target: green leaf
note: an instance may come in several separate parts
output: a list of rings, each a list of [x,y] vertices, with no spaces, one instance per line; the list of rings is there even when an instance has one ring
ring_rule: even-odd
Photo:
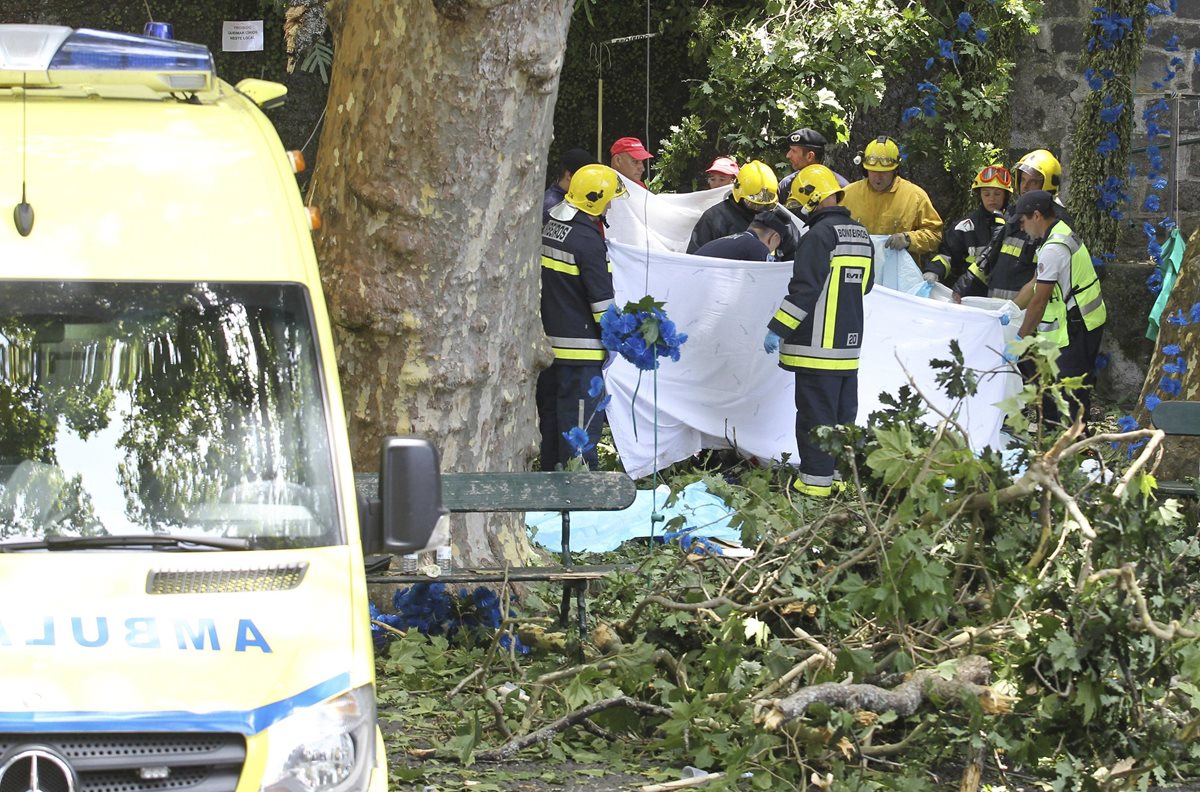
[[[1046,646],[1046,650],[1050,657],[1055,670],[1066,670],[1081,671],[1079,660],[1079,650],[1075,640],[1066,630],[1060,628]]]

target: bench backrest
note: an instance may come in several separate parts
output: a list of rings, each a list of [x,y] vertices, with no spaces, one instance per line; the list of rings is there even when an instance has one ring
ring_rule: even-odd
[[[1162,430],[1169,435],[1186,436],[1200,436],[1200,401],[1161,401],[1150,414],[1154,427]]]
[[[622,472],[573,472],[499,473],[447,473],[442,475],[443,505],[452,512],[494,512],[613,510],[626,509],[634,500],[637,491],[632,480]]]
[[[443,505],[452,512],[591,511],[621,510],[632,504],[636,495],[636,486],[625,473],[580,471],[576,472],[469,473],[442,473],[441,478]],[[378,498],[378,474],[356,474],[356,490],[365,498]]]

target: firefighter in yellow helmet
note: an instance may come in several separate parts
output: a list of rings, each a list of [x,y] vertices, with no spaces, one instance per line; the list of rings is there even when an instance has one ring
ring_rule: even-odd
[[[864,225],[872,235],[888,237],[884,246],[891,249],[907,249],[915,259],[936,252],[941,239],[943,222],[924,189],[898,175],[901,156],[898,144],[890,137],[880,136],[866,146],[862,158],[865,177],[847,186],[842,203],[854,218]]]
[[[1037,246],[1022,229],[1020,218],[1012,215],[991,242],[953,283],[953,297],[957,302],[964,296],[985,296],[1001,299],[1015,299],[1034,278],[1037,261]],[[1039,149],[1027,153],[1019,159],[1015,169],[1014,184],[1021,194],[1043,189],[1054,197],[1056,204],[1056,215],[1070,227],[1074,222],[1058,198],[1063,172],[1060,161],[1048,150]]]
[[[796,435],[800,466],[791,486],[797,493],[815,497],[830,497],[834,488],[837,461],[814,443],[813,432],[817,427],[853,423],[858,409],[858,361],[864,330],[863,296],[873,287],[875,248],[866,229],[838,204],[843,192],[833,171],[822,165],[810,165],[799,171],[792,184],[789,203],[804,219],[809,229],[799,242],[787,294],[769,322],[763,345],[767,354],[779,353],[779,366],[795,373]]]
[[[780,260],[791,260],[799,237],[797,229],[792,225],[789,213],[778,205],[778,180],[773,170],[762,161],[754,160],[741,166],[729,193],[718,203],[705,210],[694,227],[687,249],[687,253],[694,253],[703,245],[713,240],[746,231],[759,213],[771,212],[784,221],[786,230],[775,256]]]
[[[592,378],[599,377],[606,358],[599,327],[599,319],[615,299],[603,229],[604,216],[612,200],[626,196],[626,187],[617,172],[606,165],[590,164],[575,170],[563,201],[553,208],[543,230],[541,253],[541,317],[554,357],[552,365],[540,373],[535,391],[539,418],[541,467],[548,471],[560,468],[575,455],[575,450],[564,435],[579,424],[580,402],[584,404],[585,421],[594,414],[600,395],[590,396]],[[586,464],[593,469],[599,464],[595,449],[604,421],[592,420],[587,424],[588,444],[582,455]]]
[[[1005,212],[1013,192],[1013,180],[1011,172],[1001,165],[988,165],[978,172],[971,185],[979,204],[966,216],[953,225],[944,235],[937,254],[922,266],[923,276],[927,282],[953,284],[987,249],[996,233],[1003,227],[1007,219]]]

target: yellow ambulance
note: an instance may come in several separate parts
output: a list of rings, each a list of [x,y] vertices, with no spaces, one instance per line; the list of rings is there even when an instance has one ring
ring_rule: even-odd
[[[297,188],[293,162],[258,105],[281,98],[284,87],[252,80],[233,86],[218,79],[206,47],[161,38],[49,26],[0,26],[0,789],[64,792],[95,790],[287,791],[386,789],[386,759],[375,713],[374,668],[363,565],[363,550],[405,552],[444,542],[435,452],[420,440],[392,439],[381,449],[383,501],[356,499],[331,335],[311,239],[311,219]]]

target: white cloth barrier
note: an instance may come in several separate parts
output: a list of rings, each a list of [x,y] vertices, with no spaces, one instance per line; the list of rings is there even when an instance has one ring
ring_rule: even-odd
[[[691,228],[682,214],[669,221],[673,208],[667,196],[654,196],[634,186],[628,203],[641,202],[657,232],[638,231],[640,218],[610,209],[610,247],[617,306],[649,294],[665,303],[668,315],[688,337],[678,363],[663,358],[656,377],[619,358],[606,371],[606,384],[613,398],[606,414],[624,467],[637,479],[707,448],[738,447],[741,452],[762,459],[779,459],[786,453],[797,463],[793,375],[778,368],[776,355],[767,355],[761,347],[767,324],[785,294],[793,265],[789,262],[739,262],[673,253],[653,246],[685,243]],[[1001,325],[1000,316],[1014,313],[1010,302],[982,301],[988,308],[964,306],[913,296],[878,286],[867,297],[863,348],[859,376],[859,424],[880,407],[879,392],[896,393],[910,376],[922,393],[945,412],[954,405],[937,387],[929,359],[950,359],[949,339],[958,339],[967,366],[982,373],[1005,368],[1001,353],[1017,327]],[[958,417],[973,448],[998,447],[1003,414],[995,405],[1021,386],[1015,373],[981,374],[979,392],[963,406]],[[612,241],[616,232],[642,237],[637,246]],[[723,191],[713,190],[670,199],[684,199]],[[658,240],[646,249],[646,238],[657,236]]]

